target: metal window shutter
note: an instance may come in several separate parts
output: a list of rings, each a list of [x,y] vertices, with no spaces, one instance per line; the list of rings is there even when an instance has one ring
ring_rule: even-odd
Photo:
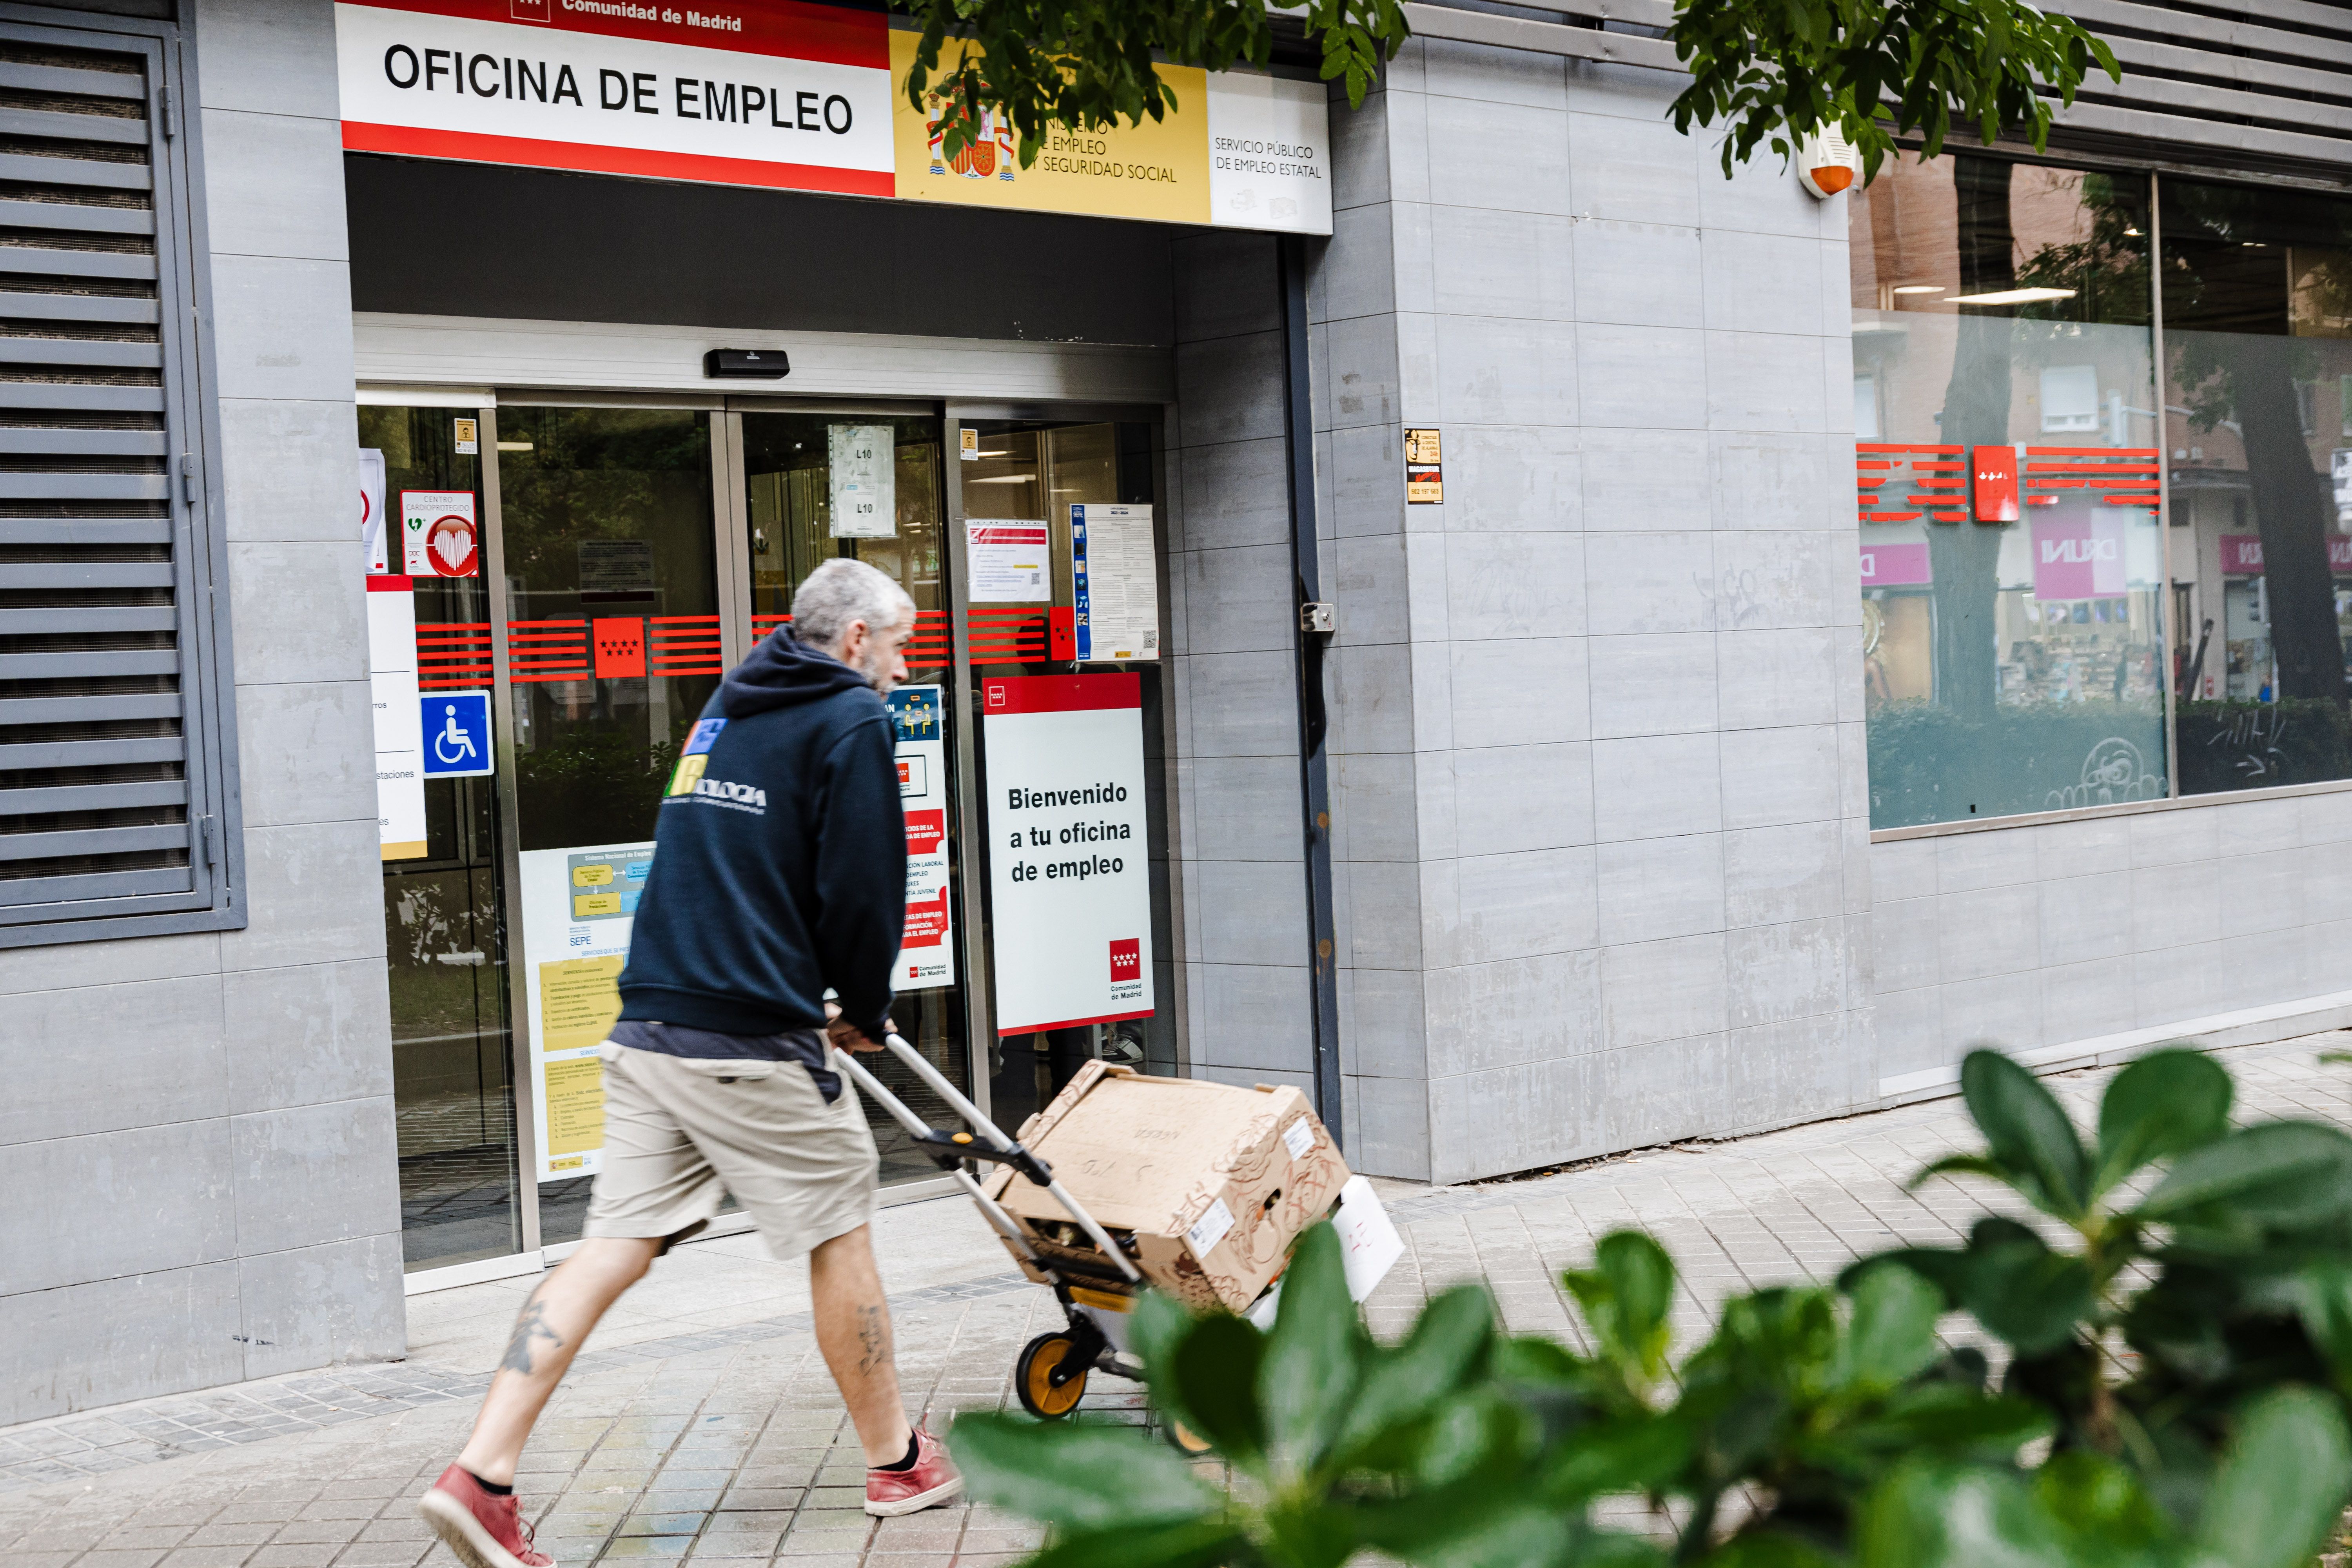
[[[219,699],[208,687],[215,641],[193,397],[188,224],[173,159],[169,46],[162,39],[0,25],[0,944],[121,931],[120,918],[212,910],[220,892]]]

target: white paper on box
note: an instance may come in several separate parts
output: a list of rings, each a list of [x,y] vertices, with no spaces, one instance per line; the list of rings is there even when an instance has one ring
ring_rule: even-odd
[[[1305,1116],[1295,1120],[1284,1132],[1282,1141],[1293,1160],[1304,1158],[1313,1147],[1315,1139],[1312,1125]]]
[[[1196,1257],[1206,1255],[1233,1228],[1234,1215],[1221,1196],[1213,1199],[1201,1218],[1187,1229],[1186,1235]]]
[[[1344,1185],[1331,1222],[1342,1243],[1343,1273],[1351,1300],[1360,1303],[1367,1300],[1403,1253],[1402,1240],[1369,1180],[1357,1174]],[[1244,1315],[1261,1331],[1271,1331],[1277,1317],[1282,1287],[1278,1280]]]

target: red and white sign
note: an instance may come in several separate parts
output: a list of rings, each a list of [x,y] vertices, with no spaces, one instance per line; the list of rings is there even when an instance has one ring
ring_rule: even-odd
[[[2231,575],[2261,575],[2265,569],[2260,535],[2224,535],[2220,539],[2221,573]],[[2331,571],[2337,575],[2352,574],[2352,538],[2328,536],[2327,550]]]
[[[1139,679],[1132,673],[983,679],[982,711],[986,760],[997,1029],[1001,1036],[1101,1023],[1151,1015],[1150,907]]]
[[[2020,518],[2018,451],[2014,447],[1979,445],[1973,450],[1971,467],[1973,513],[1978,522],[2014,522]]]
[[[891,196],[895,187],[888,36],[885,14],[784,0],[704,5],[628,0],[406,0],[336,5],[343,146],[357,151],[669,179]]]
[[[892,719],[905,825],[907,858],[906,920],[899,955],[893,972],[894,989],[898,992],[943,987],[954,984],[948,835],[948,795],[942,716],[943,688],[929,684],[899,687],[885,699]]]
[[[1860,551],[1860,578],[1863,587],[1906,586],[1926,584],[1931,582],[1929,546],[1924,543],[1864,544]]]
[[[2126,557],[2126,520],[2116,516],[2095,515],[2037,521],[2032,527],[2034,592],[2037,600],[2117,597],[2128,590]]]
[[[407,490],[400,491],[404,571],[408,576],[471,577],[478,574],[478,539],[475,496],[471,491]]]

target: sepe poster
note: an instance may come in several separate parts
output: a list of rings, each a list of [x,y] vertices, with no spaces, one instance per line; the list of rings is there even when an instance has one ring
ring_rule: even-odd
[[[1009,1035],[1145,1016],[1155,1011],[1139,678],[1131,672],[991,679],[982,681],[998,1034]]]
[[[625,964],[635,916],[654,858],[652,842],[521,852],[520,863],[527,1007],[539,1167],[536,1178],[543,1184],[594,1174],[600,1167],[604,1128],[604,1097],[599,1050],[620,1010],[617,979]]]
[[[938,685],[909,685],[896,689],[886,697],[895,732],[897,766],[907,835],[906,922],[901,952],[893,973],[893,990],[899,993],[948,986],[954,983],[951,909],[947,835],[950,805],[945,773],[945,751],[941,719],[943,689]]]
[[[1156,659],[1160,657],[1156,551],[1152,506],[1133,504],[1074,503],[1069,507],[1076,657],[1079,662]]]

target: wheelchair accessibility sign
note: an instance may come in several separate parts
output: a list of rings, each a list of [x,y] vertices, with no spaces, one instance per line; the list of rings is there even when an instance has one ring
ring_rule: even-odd
[[[482,690],[435,692],[420,695],[422,773],[425,778],[488,775],[491,773],[490,692]]]

